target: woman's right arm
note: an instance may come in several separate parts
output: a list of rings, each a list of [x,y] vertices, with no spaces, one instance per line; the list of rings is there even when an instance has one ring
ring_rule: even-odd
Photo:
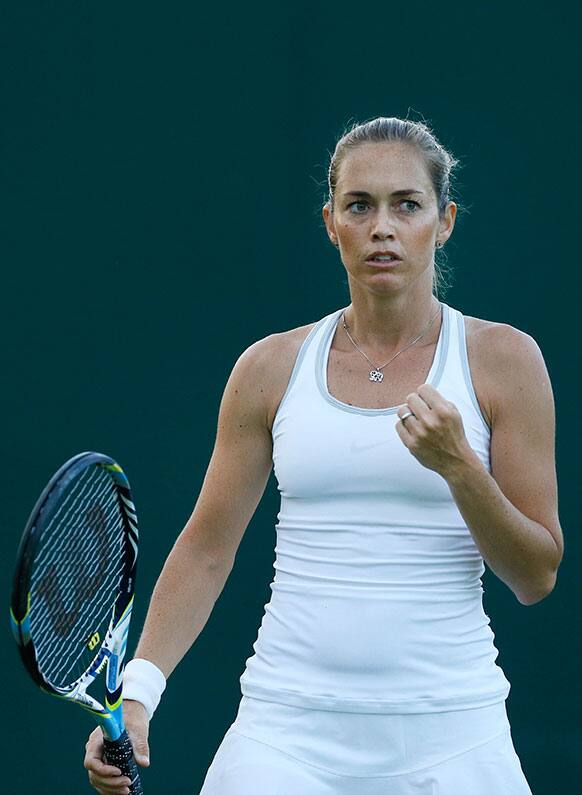
[[[166,560],[153,592],[142,633],[134,657],[150,660],[168,677],[202,631],[233,567],[236,553],[244,533],[265,490],[272,464],[272,439],[268,423],[269,365],[271,336],[252,344],[238,359],[227,382],[220,405],[216,441],[201,490],[192,513]],[[89,737],[85,762],[91,783],[99,792],[128,792],[116,769],[102,762],[102,736],[99,728]],[[135,746],[143,749],[143,754],[136,754],[137,761],[146,765],[148,718],[141,704],[128,701],[125,711],[128,732]]]
[[[134,656],[150,660],[168,677],[203,629],[232,569],[239,544],[264,492],[272,464],[272,439],[267,424],[266,386],[264,382],[265,340],[261,340],[245,351],[237,361],[226,385],[220,407],[215,445],[200,493],[192,513],[168,557],[155,587],[142,634]]]

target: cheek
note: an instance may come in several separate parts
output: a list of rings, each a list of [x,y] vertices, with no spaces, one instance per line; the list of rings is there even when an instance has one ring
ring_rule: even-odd
[[[358,229],[358,227],[352,224],[346,223],[341,223],[336,226],[337,233],[345,244],[349,245],[351,241],[358,240],[362,235],[362,231]]]
[[[420,248],[424,248],[428,246],[432,246],[433,239],[435,235],[435,225],[433,221],[428,221],[425,223],[419,224],[409,228],[406,233],[407,242],[416,247]]]

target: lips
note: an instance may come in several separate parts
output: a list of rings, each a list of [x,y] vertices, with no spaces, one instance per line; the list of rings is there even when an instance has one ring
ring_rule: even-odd
[[[366,261],[391,261],[384,259],[376,259],[379,258],[392,257],[393,260],[399,260],[402,258],[394,252],[389,250],[385,250],[383,251],[376,251],[370,254],[366,259]]]

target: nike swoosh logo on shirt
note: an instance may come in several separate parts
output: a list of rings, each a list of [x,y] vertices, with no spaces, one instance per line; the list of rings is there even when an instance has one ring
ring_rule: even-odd
[[[361,452],[372,449],[376,447],[384,445],[388,443],[388,440],[382,440],[371,444],[360,444],[356,442],[352,442],[350,445],[350,451],[354,453]]]

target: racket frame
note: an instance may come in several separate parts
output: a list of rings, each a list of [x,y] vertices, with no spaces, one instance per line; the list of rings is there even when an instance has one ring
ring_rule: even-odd
[[[62,465],[46,485],[33,509],[23,532],[19,547],[13,584],[10,614],[12,631],[18,646],[21,658],[31,677],[45,692],[78,705],[93,714],[107,739],[117,742],[125,730],[122,713],[122,685],[124,662],[134,594],[139,533],[136,514],[127,477],[115,460],[104,454],[88,451],[75,456]],[[31,567],[48,517],[52,517],[52,508],[72,481],[85,469],[98,464],[106,469],[114,481],[122,517],[124,564],[119,588],[112,610],[108,629],[89,666],[77,680],[65,687],[56,686],[46,679],[37,664],[36,653],[30,629],[30,591]],[[86,692],[89,687],[107,666],[105,681],[105,706]]]

